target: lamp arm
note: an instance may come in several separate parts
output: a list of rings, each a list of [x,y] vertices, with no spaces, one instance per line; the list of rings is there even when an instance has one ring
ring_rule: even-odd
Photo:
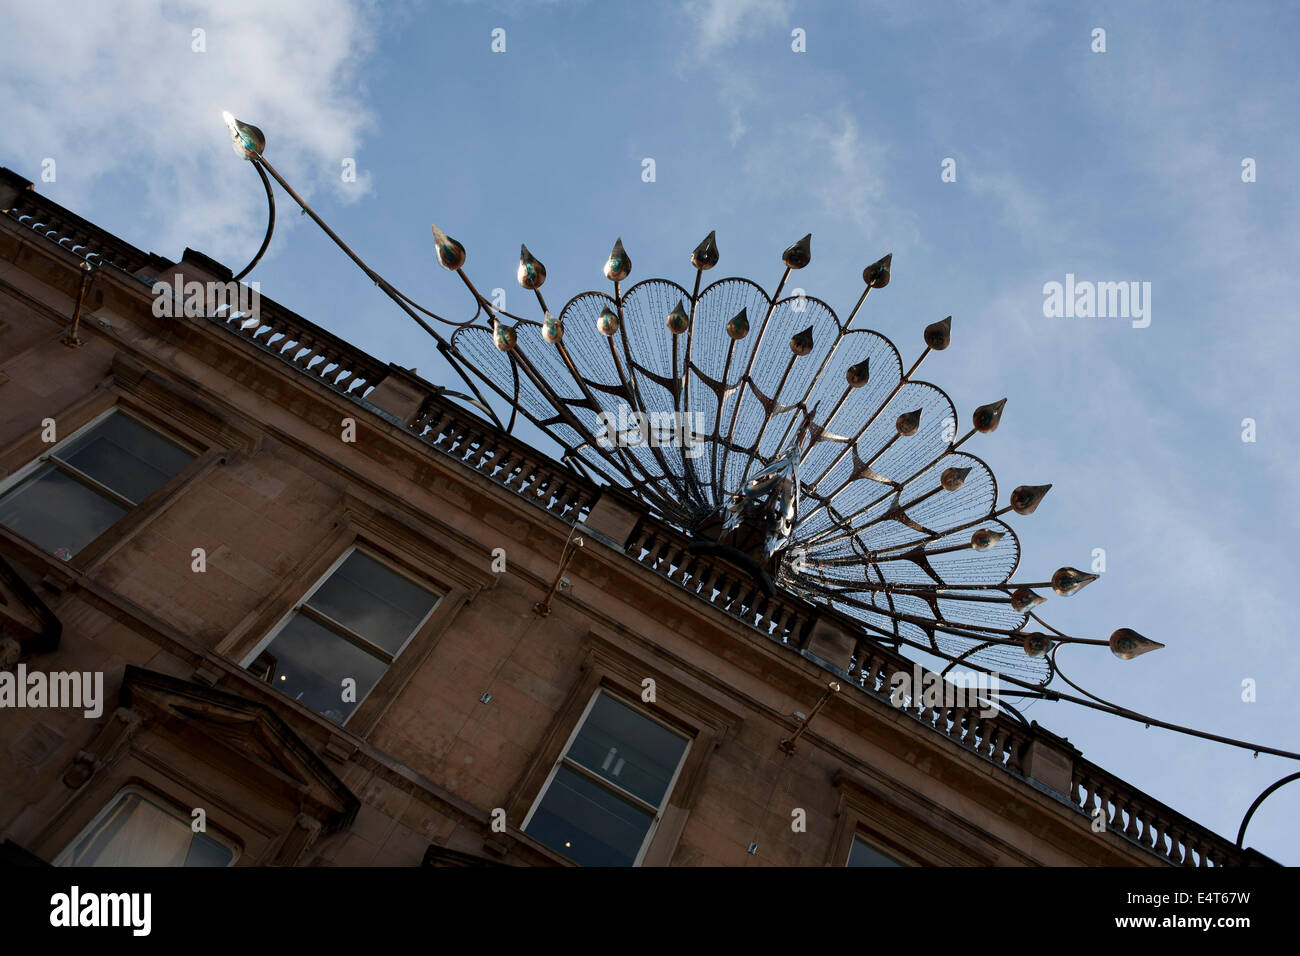
[[[410,307],[413,303],[364,262],[321,218],[262,155],[257,154],[253,161],[266,184],[269,196],[271,192],[270,182],[266,180],[266,173],[270,174],[300,207],[373,282],[430,335],[436,340],[438,347],[444,358],[476,396],[478,407],[486,409],[497,427],[507,431],[494,411],[462,368],[452,345]],[[452,325],[456,324],[422,308],[426,314]],[[258,259],[269,242],[270,233],[269,229]],[[257,261],[256,257],[253,263],[240,273],[241,277],[248,272]],[[274,221],[274,205],[272,200],[272,226]]]
[[[274,230],[276,219],[276,210],[273,189],[265,171],[259,163],[253,162],[265,188],[268,204],[268,223],[265,236],[259,249],[251,261],[237,274],[233,277],[233,281],[239,282],[256,266],[266,252]]]
[[[1286,784],[1293,781],[1300,779],[1300,771],[1289,775],[1277,781],[1264,790],[1251,805],[1241,822],[1236,842],[1238,849],[1242,849],[1246,828],[1252,817],[1258,808],[1269,795]]]
[[[1137,722],[1160,727],[1180,733],[1214,741],[1258,753],[1267,753],[1292,759],[1300,760],[1300,754],[1194,729],[1154,718],[1104,700],[1084,690],[1070,680],[1061,669],[1055,659],[1056,650],[1063,645],[1058,644],[1052,650],[1052,663],[1057,675],[1071,687],[1093,700],[1087,701],[1058,693],[1056,697],[1077,703]]]

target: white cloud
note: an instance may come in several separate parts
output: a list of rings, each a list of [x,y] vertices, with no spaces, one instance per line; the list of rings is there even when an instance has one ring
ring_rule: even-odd
[[[963,176],[974,193],[996,204],[1000,220],[1021,236],[1038,244],[1055,233],[1045,202],[1031,187],[1008,169],[997,165],[995,159],[989,158],[981,162],[968,164],[962,158],[958,158],[959,176]]]
[[[1182,276],[1196,284],[1201,335],[1196,348],[1212,350],[1217,375],[1207,376],[1184,397],[1210,421],[1232,433],[1248,415],[1270,428],[1250,450],[1268,463],[1278,495],[1286,495],[1294,466],[1295,390],[1290,358],[1300,346],[1300,330],[1293,318],[1300,287],[1293,264],[1300,253],[1300,239],[1293,225],[1300,208],[1295,191],[1278,185],[1276,166],[1265,176],[1271,157],[1294,156],[1300,147],[1294,125],[1268,120],[1295,112],[1295,89],[1290,85],[1261,83],[1240,74],[1239,51],[1223,45],[1214,21],[1203,17],[1181,20],[1149,14],[1126,23],[1127,43],[1141,52],[1142,96],[1132,95],[1131,72],[1096,68],[1079,73],[1080,91],[1113,130],[1112,160],[1126,163],[1140,179],[1142,190],[1130,200],[1177,238]],[[1244,156],[1262,157],[1259,184],[1242,183],[1240,162]]]
[[[846,111],[836,110],[826,113],[778,120],[770,135],[752,145],[745,156],[743,181],[764,194],[776,187],[803,198],[837,218],[848,222],[865,235],[889,235],[897,248],[919,240],[914,216],[889,199],[886,146],[860,132],[857,121]]]
[[[37,182],[37,188],[68,207],[88,211],[107,178],[138,177],[139,213],[129,224],[107,223],[122,235],[172,256],[189,244],[237,266],[254,250],[265,216],[265,201],[254,174],[234,153],[219,115],[224,108],[267,132],[267,157],[306,196],[330,185],[343,201],[358,199],[368,191],[361,135],[372,123],[355,90],[356,67],[371,46],[371,26],[359,8],[346,0],[294,0],[273,4],[248,0],[166,3],[155,0],[127,0],[114,4],[7,4],[3,14],[9,39],[0,93],[8,108],[0,139],[10,165]],[[349,156],[357,160],[358,182],[342,183],[342,161]],[[45,156],[56,160],[56,182],[38,181]]]
[[[786,20],[790,11],[790,0],[694,0],[683,5],[683,12],[693,24],[696,54],[705,56],[731,45],[738,40],[755,36],[764,30]]]
[[[736,146],[743,137],[747,131],[747,127],[743,119],[740,109],[736,106],[731,106],[731,123],[729,131],[729,141],[732,146]]]

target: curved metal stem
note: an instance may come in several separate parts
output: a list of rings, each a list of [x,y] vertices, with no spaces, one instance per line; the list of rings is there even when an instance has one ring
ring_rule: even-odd
[[[1055,659],[1057,650],[1064,645],[1058,643],[1051,652],[1051,660],[1055,673],[1070,686],[1096,703],[1092,703],[1057,693],[1057,698],[1083,704],[1131,720],[1222,743],[1244,749],[1300,760],[1300,754],[1206,732],[1160,720],[1112,703],[1094,695],[1075,684],[1063,673]]]
[[[463,322],[458,323],[444,318],[423,307],[400,291],[394,288],[392,291],[413,308],[436,320],[452,326],[458,329],[471,325],[482,311],[481,304],[478,312],[471,318]]]
[[[1244,837],[1247,826],[1253,815],[1265,799],[1273,792],[1290,782],[1300,779],[1300,771],[1289,775],[1277,781],[1264,790],[1251,805],[1243,819],[1237,836],[1236,845],[1238,849],[1243,848]]]
[[[1066,677],[1055,660],[1055,652],[1064,644],[1057,644],[1048,659],[1052,672],[1086,697],[1078,697],[1070,694],[1048,689],[1043,684],[1033,684],[1015,677],[999,673],[999,680],[1027,689],[1033,694],[1047,700],[1073,703],[1132,721],[1161,727],[1175,732],[1210,740],[1247,750],[1300,760],[1300,753],[1293,752],[1214,734],[1161,720],[1106,701],[1084,690]],[[900,645],[906,645],[952,661],[953,656],[898,634],[896,639]],[[868,630],[886,633],[871,625],[866,625]],[[977,665],[970,665],[987,672],[987,668]]]
[[[512,433],[518,413],[520,384],[519,383],[519,366],[513,354],[510,356],[513,384],[514,401],[512,403],[510,420],[506,428],[507,432]]]
[[[239,282],[256,266],[267,250],[274,230],[276,218],[276,210],[272,185],[265,171],[259,162],[254,161],[253,165],[257,170],[265,189],[269,208],[267,230],[261,245],[256,254],[246,267],[233,277],[233,281]]]
[[[265,158],[259,155],[254,162],[259,168],[263,167],[334,242],[393,301],[437,341],[439,350],[445,359],[478,398],[480,407],[487,409],[494,424],[499,428],[506,430],[494,411],[462,368],[453,346],[415,312],[409,303],[410,301],[363,261],[324,221],[298,194]]]

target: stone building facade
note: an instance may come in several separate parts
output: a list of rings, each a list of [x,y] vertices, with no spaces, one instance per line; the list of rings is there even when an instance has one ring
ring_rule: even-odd
[[[901,709],[889,704],[889,676],[913,663],[865,639],[852,621],[780,594],[768,599],[731,566],[686,554],[685,539],[616,492],[602,489],[467,411],[414,373],[375,359],[264,296],[249,316],[182,302],[188,282],[226,284],[230,271],[192,250],[175,263],[140,251],[49,201],[10,171],[0,172],[0,643],[0,662],[16,695],[0,703],[0,853],[8,860],[62,864],[347,865],[1236,865],[1265,862],[1093,764],[1062,738],[1004,712],[990,717],[960,706]],[[1094,832],[1096,806],[1108,827]]]

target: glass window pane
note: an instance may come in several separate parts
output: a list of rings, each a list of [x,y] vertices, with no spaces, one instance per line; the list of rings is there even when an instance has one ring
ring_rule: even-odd
[[[126,415],[114,413],[100,423],[55,451],[55,455],[119,494],[137,504],[189,464],[194,456]]]
[[[651,815],[571,769],[561,765],[527,826],[527,833],[582,866],[630,866],[634,864],[652,821]]]
[[[685,739],[602,692],[598,697],[567,754],[571,759],[656,807],[661,803],[687,744]]]
[[[272,686],[341,725],[366,696],[386,670],[386,663],[358,647],[302,614],[296,614],[267,647],[275,661],[275,668],[270,680]],[[356,702],[343,702],[343,678],[353,678],[356,682]]]
[[[204,834],[194,834],[189,851],[184,864],[186,868],[207,867],[224,867],[230,865],[233,855],[229,849]]]
[[[232,858],[231,851],[205,836],[193,833],[190,823],[134,793],[128,793],[119,800],[104,817],[79,838],[63,865],[75,867],[141,866],[227,866]],[[205,844],[196,855],[193,845],[201,842]]]
[[[372,558],[354,550],[306,603],[395,656],[436,601],[433,594]]]
[[[127,513],[122,506],[50,465],[46,465],[0,498],[0,523],[64,560],[68,560]]]
[[[858,837],[854,837],[846,866],[853,867],[900,867],[904,864],[880,851],[870,844]]]

